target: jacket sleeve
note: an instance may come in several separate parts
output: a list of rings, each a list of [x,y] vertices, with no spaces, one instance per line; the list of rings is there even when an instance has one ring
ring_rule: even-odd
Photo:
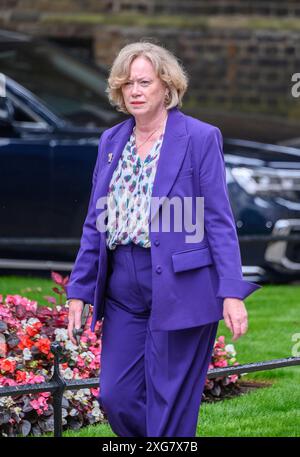
[[[223,153],[223,145],[222,134],[218,128],[212,127],[208,133],[204,141],[199,175],[201,195],[204,197],[204,226],[207,236],[209,245],[217,271],[219,279],[219,284],[217,293],[217,297],[223,298],[230,297],[243,299],[261,287],[261,286],[243,279],[240,249],[233,215],[229,199],[228,190],[226,182],[226,174],[225,163]]]
[[[97,229],[96,224],[96,201],[94,201],[94,197],[96,185],[101,152],[101,145],[103,141],[103,133],[98,144],[98,154],[96,164],[94,168],[92,180],[92,185],[87,214],[83,226],[79,250],[66,288],[67,294],[67,299],[81,299],[86,303],[93,304],[99,260],[100,238],[100,233]]]

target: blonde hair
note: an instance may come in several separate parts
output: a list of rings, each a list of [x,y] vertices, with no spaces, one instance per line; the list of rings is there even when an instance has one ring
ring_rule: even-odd
[[[167,110],[177,106],[182,107],[182,98],[188,87],[188,77],[185,71],[175,56],[171,52],[164,48],[155,44],[148,42],[136,42],[127,45],[122,48],[113,62],[108,79],[108,86],[106,90],[110,103],[119,111],[129,114],[125,105],[122,92],[122,85],[128,80],[130,72],[130,66],[134,59],[140,56],[147,57],[152,64],[157,75],[165,84],[168,89],[168,93],[165,99],[165,106]]]

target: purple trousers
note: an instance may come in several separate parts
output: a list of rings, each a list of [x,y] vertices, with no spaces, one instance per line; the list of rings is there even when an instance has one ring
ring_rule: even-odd
[[[149,322],[151,311],[151,291],[152,277],[150,248],[143,248],[132,243],[128,245],[121,245],[109,253],[109,272],[106,291],[102,339],[99,403],[104,410],[114,434],[123,437],[195,437],[202,394],[217,332],[218,321],[197,327],[168,331],[150,331]]]

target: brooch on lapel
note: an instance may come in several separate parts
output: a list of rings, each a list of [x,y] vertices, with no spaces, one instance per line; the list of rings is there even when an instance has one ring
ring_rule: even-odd
[[[113,153],[108,153],[108,163],[110,163],[111,162],[113,157]]]

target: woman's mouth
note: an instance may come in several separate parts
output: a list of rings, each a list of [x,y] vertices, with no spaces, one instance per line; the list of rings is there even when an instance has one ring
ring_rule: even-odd
[[[131,102],[132,105],[141,105],[145,103],[146,102]]]

